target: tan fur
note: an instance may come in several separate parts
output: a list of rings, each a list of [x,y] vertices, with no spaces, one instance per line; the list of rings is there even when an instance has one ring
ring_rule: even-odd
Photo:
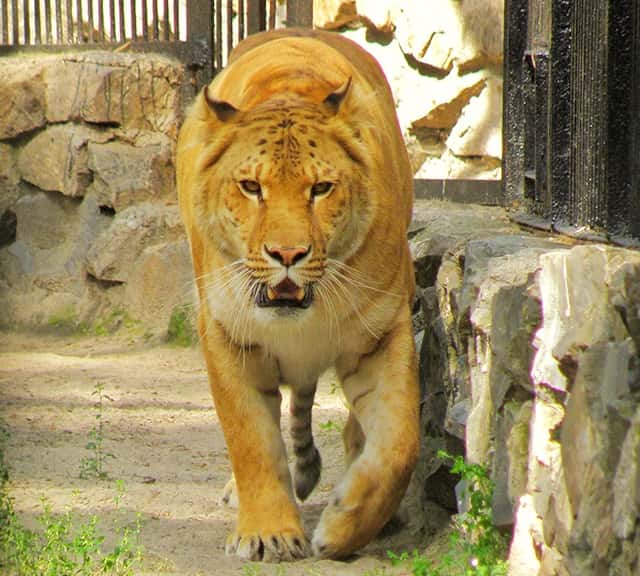
[[[317,379],[328,367],[335,367],[351,410],[344,437],[349,467],[324,512],[312,538],[313,552],[323,556],[345,556],[370,541],[398,507],[414,467],[418,448],[418,396],[410,308],[414,290],[413,271],[406,236],[412,205],[412,173],[396,118],[392,96],[378,64],[352,42],[326,32],[279,31],[252,36],[236,49],[227,68],[197,97],[179,134],[177,164],[178,186],[182,215],[190,243],[200,303],[199,327],[213,398],[225,435],[237,485],[239,506],[237,526],[227,541],[227,552],[251,559],[279,560],[301,557],[309,553],[292,484],[280,430],[280,384],[290,384],[297,405],[292,410],[294,444],[298,458],[294,491],[303,499],[317,481],[320,463],[310,435],[310,412]],[[277,286],[287,275],[296,285],[314,293],[308,309],[257,307],[256,298],[262,285]],[[287,268],[268,252],[293,249],[311,252]],[[312,199],[310,187],[319,182],[334,183],[329,194]],[[261,197],[246,191],[245,181],[259,184]]]

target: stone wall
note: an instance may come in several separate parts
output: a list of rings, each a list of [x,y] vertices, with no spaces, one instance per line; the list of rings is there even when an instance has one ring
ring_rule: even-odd
[[[3,58],[0,82],[0,236],[0,298],[3,310],[0,325],[87,324],[116,309],[144,323],[152,332],[165,330],[173,308],[191,300],[189,256],[177,208],[173,157],[180,120],[188,91],[182,64],[162,57],[95,52],[75,55]]]
[[[515,529],[510,555],[510,574],[521,576],[563,574],[638,574],[640,563],[640,252],[599,245],[573,246],[551,239],[529,236],[485,209],[473,211],[452,206],[432,214],[432,220],[412,241],[414,252],[424,272],[426,263],[430,273],[420,276],[422,308],[426,330],[422,341],[421,364],[425,401],[423,407],[424,453],[417,476],[425,498],[441,499],[443,475],[434,453],[438,448],[464,450],[468,459],[488,466],[497,485],[493,516],[498,524]]]
[[[377,58],[385,72],[395,96],[400,123],[408,145],[416,176],[420,178],[469,178],[500,179],[502,151],[502,96],[503,0],[441,0],[435,2],[396,0],[314,0],[315,26],[339,31],[364,47]]]

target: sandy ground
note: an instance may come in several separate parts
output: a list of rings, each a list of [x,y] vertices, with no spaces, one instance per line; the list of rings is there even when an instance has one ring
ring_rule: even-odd
[[[71,509],[78,518],[98,514],[105,533],[115,518],[115,479],[123,480],[126,488],[120,506],[129,519],[140,513],[143,523],[141,534],[145,550],[144,563],[136,574],[216,575],[259,574],[264,576],[402,574],[407,570],[392,569],[385,558],[387,550],[402,551],[420,547],[414,530],[408,525],[376,540],[347,562],[307,560],[291,564],[250,566],[224,554],[224,539],[234,523],[235,510],[218,505],[220,497],[231,472],[223,437],[211,400],[203,360],[198,350],[147,344],[138,339],[121,337],[86,338],[6,333],[0,333],[0,416],[9,427],[10,436],[6,456],[10,468],[11,488],[17,510],[28,525],[34,525],[44,495],[51,503],[54,513]],[[311,534],[323,506],[342,471],[342,445],[339,431],[325,423],[343,423],[346,417],[339,395],[326,383],[320,388],[314,412],[315,436],[325,464],[320,484],[302,508],[306,530]],[[96,426],[96,385],[103,385],[104,450],[116,456],[108,459],[105,468],[109,475],[107,480],[79,479],[81,462],[93,454],[85,447],[89,431]],[[288,398],[285,393],[282,425],[286,426]]]

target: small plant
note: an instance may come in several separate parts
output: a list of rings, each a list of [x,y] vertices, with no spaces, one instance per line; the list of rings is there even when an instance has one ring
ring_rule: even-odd
[[[454,530],[450,536],[449,549],[437,564],[415,551],[410,555],[406,552],[399,555],[388,552],[393,565],[410,563],[413,576],[507,576],[507,564],[504,559],[507,551],[507,543],[504,537],[493,524],[492,511],[492,504],[494,485],[485,467],[477,464],[467,464],[461,456],[454,457],[440,450],[439,458],[452,462],[451,472],[460,475],[466,487],[466,499],[469,507],[464,513],[456,516],[453,523]]]
[[[324,431],[333,431],[341,433],[343,427],[339,424],[335,422],[334,423],[331,419],[327,421],[319,424],[320,429]]]
[[[120,503],[125,485],[117,482],[115,503],[118,516],[114,524],[117,540],[111,551],[103,550],[105,538],[99,531],[99,522],[97,516],[93,516],[86,522],[79,524],[73,518],[70,509],[58,516],[53,515],[50,504],[43,496],[42,509],[37,518],[39,530],[33,532],[22,525],[14,509],[14,500],[9,496],[8,481],[8,470],[4,457],[4,447],[8,436],[5,425],[0,420],[0,573],[9,576],[94,576],[98,574],[109,574],[113,576],[132,576],[135,566],[141,561],[143,550],[139,542],[141,527],[140,514],[133,524],[125,524]]]
[[[74,333],[81,332],[84,328],[84,324],[80,321],[77,313],[73,306],[69,305],[57,311],[50,316],[48,320],[48,325],[56,330],[67,333]]]
[[[83,458],[80,463],[80,468],[79,477],[83,479],[92,478],[104,479],[108,478],[108,474],[105,468],[105,463],[108,458],[115,458],[115,455],[104,450],[104,424],[103,420],[104,400],[110,398],[104,394],[104,385],[101,383],[97,383],[92,394],[98,398],[96,405],[96,417],[97,423],[87,435],[89,440],[84,447],[91,452],[91,456]]]
[[[167,333],[167,341],[178,346],[188,347],[193,345],[197,340],[197,336],[190,319],[189,309],[184,306],[175,308],[170,318]]]
[[[89,328],[84,329],[86,333],[92,333],[97,336],[105,336],[116,332],[122,328],[130,332],[140,332],[142,329],[141,323],[137,320],[133,319],[124,309],[116,308],[98,320]]]

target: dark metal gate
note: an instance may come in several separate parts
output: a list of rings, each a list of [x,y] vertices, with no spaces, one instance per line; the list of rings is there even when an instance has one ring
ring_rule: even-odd
[[[503,191],[507,204],[521,206],[540,219],[525,217],[529,222],[566,232],[610,238],[640,236],[640,0],[506,0],[505,37]]]

